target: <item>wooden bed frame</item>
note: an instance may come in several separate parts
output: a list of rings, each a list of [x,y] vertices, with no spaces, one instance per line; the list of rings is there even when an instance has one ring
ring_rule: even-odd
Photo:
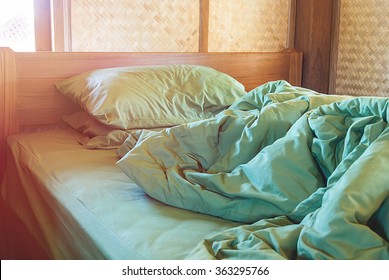
[[[268,81],[284,79],[297,86],[301,86],[302,60],[302,53],[295,50],[286,50],[282,52],[266,53],[86,53],[64,52],[14,52],[8,48],[0,48],[0,179],[2,178],[6,161],[5,156],[6,138],[12,134],[34,130],[40,127],[50,128],[61,122],[62,116],[75,112],[79,107],[58,92],[54,86],[54,82],[93,69],[124,66],[174,64],[192,64],[209,66],[226,73],[240,81],[248,91]]]

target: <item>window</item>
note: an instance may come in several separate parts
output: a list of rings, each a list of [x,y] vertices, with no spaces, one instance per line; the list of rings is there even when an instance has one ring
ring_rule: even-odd
[[[0,0],[0,46],[5,47],[9,47],[16,51],[35,51],[34,20],[34,15],[33,0]]]

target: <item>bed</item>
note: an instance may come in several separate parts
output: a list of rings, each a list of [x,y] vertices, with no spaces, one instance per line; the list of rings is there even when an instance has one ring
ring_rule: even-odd
[[[2,203],[15,215],[6,223],[8,228],[16,218],[43,254],[34,257],[54,259],[357,259],[388,259],[389,190],[385,176],[389,147],[387,122],[388,100],[384,98],[359,98],[325,95],[300,87],[302,54],[294,50],[272,53],[17,53],[1,47],[1,180]],[[131,93],[131,100],[125,104],[117,88],[110,94],[117,77]],[[151,90],[165,88],[164,92],[170,102],[148,95]],[[181,98],[171,91],[171,82],[185,94]]]

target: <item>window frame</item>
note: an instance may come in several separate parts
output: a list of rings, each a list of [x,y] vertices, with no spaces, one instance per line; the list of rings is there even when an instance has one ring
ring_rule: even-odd
[[[33,0],[34,16],[35,43],[35,51],[52,51],[51,32],[51,5],[50,0]]]

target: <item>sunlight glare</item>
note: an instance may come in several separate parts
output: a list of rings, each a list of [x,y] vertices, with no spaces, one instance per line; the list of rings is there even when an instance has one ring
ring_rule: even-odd
[[[2,47],[6,46],[11,48],[15,51],[35,51],[34,23],[33,0],[0,0],[0,46]]]

